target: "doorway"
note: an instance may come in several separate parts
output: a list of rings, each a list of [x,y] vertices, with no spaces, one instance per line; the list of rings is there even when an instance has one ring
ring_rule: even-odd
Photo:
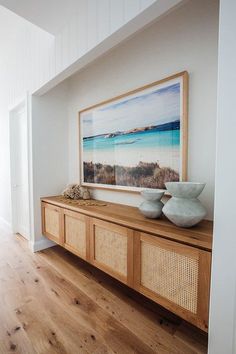
[[[11,186],[12,208],[12,228],[14,233],[18,233],[28,240],[30,239],[30,225],[29,192],[29,165],[28,142],[28,126],[27,105],[27,101],[26,99],[21,102],[9,112],[10,124],[10,152],[11,174]]]

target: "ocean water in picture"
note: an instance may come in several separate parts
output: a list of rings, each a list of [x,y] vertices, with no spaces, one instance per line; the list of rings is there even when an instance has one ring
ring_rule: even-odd
[[[179,180],[180,156],[180,83],[174,83],[174,84],[147,92],[143,93],[138,96],[126,97],[123,101],[111,104],[85,113],[82,117],[82,139],[84,182],[128,186],[154,188],[163,188],[166,180]]]

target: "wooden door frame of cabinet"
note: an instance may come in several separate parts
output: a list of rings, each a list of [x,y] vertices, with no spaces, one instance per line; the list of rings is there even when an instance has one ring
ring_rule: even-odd
[[[210,252],[202,250],[200,250],[199,253],[199,272],[198,293],[199,295],[197,309],[197,313],[198,317],[202,319],[203,328],[201,328],[205,331],[208,331],[209,309],[210,293],[211,266],[211,260],[212,256]]]
[[[109,274],[122,282],[131,287],[133,287],[133,235],[134,231],[128,228],[112,223],[95,218],[91,217],[90,220],[90,263],[93,265]],[[107,226],[108,230],[113,230],[113,231],[121,234],[127,237],[127,275],[125,276],[113,270],[109,267],[99,262],[95,258],[95,225],[106,228]]]
[[[58,244],[63,245],[64,243],[64,228],[63,213],[63,209],[60,207],[46,203],[42,202],[41,204],[41,208],[42,228],[42,232],[46,237],[55,242]],[[48,209],[54,210],[52,211],[58,212],[59,218],[59,236],[58,238],[51,234],[46,231],[45,212],[46,207]]]
[[[150,235],[136,231],[135,230],[133,247],[134,253],[134,268],[133,286],[135,290],[141,293],[167,309],[183,318],[189,322],[195,325],[207,333],[208,327],[208,310],[209,296],[210,276],[211,254],[210,252],[205,251],[189,246],[180,244],[174,241],[170,241],[156,237],[154,238]],[[199,263],[198,294],[197,309],[197,313],[195,314],[170,301],[147,288],[141,284],[141,242],[144,241],[156,246],[161,246],[170,250],[174,245],[178,248],[177,252],[186,255],[186,249],[190,256],[198,255]]]

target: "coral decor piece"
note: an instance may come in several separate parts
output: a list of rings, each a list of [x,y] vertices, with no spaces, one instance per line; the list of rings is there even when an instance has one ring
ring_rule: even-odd
[[[83,199],[86,200],[91,199],[91,196],[89,191],[88,188],[82,186],[78,184],[70,184],[63,190],[62,195],[66,198],[67,198],[75,200]]]

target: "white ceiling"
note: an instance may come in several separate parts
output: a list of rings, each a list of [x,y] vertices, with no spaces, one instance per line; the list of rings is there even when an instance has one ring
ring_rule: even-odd
[[[52,34],[55,35],[61,30],[74,14],[78,12],[81,5],[84,0],[0,0],[0,5],[1,5],[16,13],[18,15],[22,17]]]

